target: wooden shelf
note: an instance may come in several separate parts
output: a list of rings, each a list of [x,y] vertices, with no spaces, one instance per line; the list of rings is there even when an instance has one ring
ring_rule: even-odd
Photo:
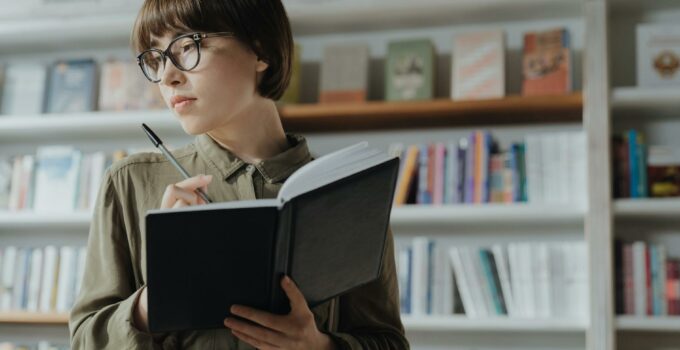
[[[280,115],[287,130],[298,132],[338,132],[371,129],[385,129],[464,126],[473,125],[574,122],[580,122],[582,113],[582,98],[580,93],[561,96],[530,97],[512,96],[501,99],[473,101],[454,101],[447,99],[411,102],[386,102],[378,101],[350,104],[299,104],[280,107]],[[45,114],[29,116],[0,116],[0,143],[26,142],[35,139],[46,140],[70,137],[83,138],[119,137],[123,134],[141,133],[140,123],[147,123],[157,131],[179,135],[185,134],[179,123],[169,110],[151,111],[97,112],[62,114]]]
[[[642,198],[638,199],[618,199],[614,201],[614,212],[617,218],[639,218],[662,219],[680,219],[680,198]]]
[[[385,129],[462,126],[474,125],[573,122],[582,121],[582,97],[580,93],[569,94],[571,95],[535,97],[511,96],[501,99],[470,101],[455,101],[448,99],[438,99],[430,101],[389,102],[375,101],[351,104],[317,104],[285,106],[280,109],[284,125],[291,130],[308,131],[346,131],[366,129]]]
[[[17,324],[40,325],[67,325],[69,316],[68,314],[47,313],[39,313],[20,311],[14,312],[0,312],[0,324]]]
[[[519,319],[503,317],[480,319],[471,319],[464,316],[402,316],[403,323],[407,332],[525,332],[529,333],[544,332],[584,332],[587,328],[587,322],[579,320],[541,319]]]
[[[617,329],[621,331],[645,331],[668,332],[680,332],[680,316],[660,316],[652,317],[624,316],[618,316],[616,319]]]

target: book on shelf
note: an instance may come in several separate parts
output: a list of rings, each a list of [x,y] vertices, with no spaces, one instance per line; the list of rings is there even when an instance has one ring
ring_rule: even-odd
[[[415,39],[411,40],[392,41],[388,44],[388,48],[385,67],[385,101],[418,100],[431,100],[434,96],[434,90],[436,73],[435,72],[435,49],[433,43],[428,39]]]
[[[2,89],[2,100],[0,103],[0,114],[5,115],[17,116],[24,115],[35,115],[43,112],[44,108],[44,97],[46,89],[47,75],[47,66],[37,63],[13,63],[6,65],[4,72],[4,79]]]
[[[527,202],[538,204],[571,204],[579,206],[585,205],[586,192],[585,135],[581,132],[559,132],[527,135],[524,142],[512,144],[504,150],[488,131],[478,130],[459,140],[407,146],[400,144],[391,145],[392,152],[401,154],[398,180],[395,195],[395,207],[407,204],[438,205],[452,204],[511,203]]]
[[[71,212],[76,209],[79,181],[79,170],[81,167],[81,160],[82,156],[81,152],[76,150],[72,147],[66,146],[44,146],[37,149],[36,160],[35,183],[35,194],[33,209],[37,212]]]
[[[470,318],[506,317],[532,319],[585,319],[587,315],[587,285],[586,246],[584,242],[521,242],[504,245],[496,244],[490,247],[464,246],[454,245],[422,236],[409,239],[398,239],[395,245],[395,253],[402,314],[419,315],[464,315]]]
[[[149,312],[149,328],[152,332],[187,329],[220,328],[232,304],[241,304],[279,314],[289,312],[288,300],[280,286],[281,276],[288,275],[295,281],[311,308],[376,279],[380,272],[399,163],[397,159],[377,150],[368,148],[366,141],[323,156],[301,167],[286,180],[276,198],[201,205],[184,208],[148,210],[145,217]],[[249,235],[225,235],[223,228],[226,219],[235,232],[249,232]],[[204,228],[200,237],[189,233],[196,224]],[[203,271],[200,277],[191,272],[197,269]]]
[[[522,70],[523,76],[522,95],[528,96],[543,95],[558,95],[572,92],[572,80],[573,62],[570,36],[568,30],[564,28],[550,30],[525,33],[524,37]]]
[[[286,90],[282,96],[278,101],[278,103],[283,104],[295,104],[300,103],[301,86],[302,82],[301,77],[301,70],[302,68],[301,63],[302,47],[299,43],[295,43],[293,49],[293,53],[291,65],[291,72],[290,81]]]
[[[649,146],[648,149],[647,179],[649,183],[649,195],[652,197],[676,197],[680,196],[680,149],[667,146]]]
[[[135,62],[128,60],[114,59],[110,59],[100,64],[100,72],[98,102],[99,111],[108,111],[147,110],[166,108],[166,106],[160,93],[159,87],[155,84],[151,84],[143,75]]]
[[[324,48],[320,76],[320,88],[319,103],[363,102],[367,100],[368,88],[369,62],[369,49],[367,45],[363,44],[346,44],[344,45],[338,45],[328,46]]]
[[[11,190],[12,170],[12,162],[11,158],[7,157],[0,157],[0,211],[9,209],[10,194]]]
[[[35,313],[65,313],[69,311],[75,300],[82,279],[86,247],[65,246],[59,247],[50,245],[42,247],[28,247],[6,246],[0,247],[0,312],[15,311],[23,311]]]
[[[57,61],[50,68],[49,73],[48,86],[46,94],[46,102],[45,113],[68,113],[94,111],[96,108],[97,92],[96,88],[97,84],[96,67],[95,61],[91,59],[76,59],[78,60]]]
[[[680,260],[669,256],[668,250],[665,245],[641,241],[630,242],[622,240],[617,240],[614,247],[616,292],[616,312],[621,315],[650,316],[670,316],[680,315]]]
[[[680,26],[669,24],[638,24],[636,28],[636,33],[637,45],[636,49],[637,67],[637,85],[643,87],[667,87],[680,86],[680,75],[678,71],[680,68]]]
[[[505,32],[498,30],[467,33],[456,35],[453,42],[451,90],[451,97],[455,100],[468,100],[500,98],[505,96]]]

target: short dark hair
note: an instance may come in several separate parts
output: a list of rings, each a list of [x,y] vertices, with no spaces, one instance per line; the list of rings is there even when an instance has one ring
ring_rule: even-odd
[[[261,96],[275,100],[280,98],[289,84],[291,73],[293,42],[289,21],[281,0],[145,0],[136,19],[131,38],[132,49],[138,53],[151,48],[151,35],[162,36],[166,33],[184,33],[189,31],[212,32],[233,32],[238,40],[247,46],[261,59],[269,65],[257,89]]]

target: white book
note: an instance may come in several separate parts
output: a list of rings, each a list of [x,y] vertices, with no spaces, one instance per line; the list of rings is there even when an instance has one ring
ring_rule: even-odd
[[[637,241],[632,244],[633,254],[633,268],[634,290],[634,294],[635,298],[634,303],[635,315],[639,316],[643,316],[647,315],[647,299],[646,276],[646,243],[642,241]]]
[[[65,246],[60,248],[59,252],[60,256],[59,276],[57,290],[57,297],[56,312],[67,312],[70,307],[69,302],[72,276],[74,273],[74,264],[75,256],[74,249],[71,247]]]
[[[77,196],[78,184],[78,177],[81,159],[81,153],[73,148],[66,146],[48,146],[46,147],[40,147],[37,152],[37,162],[35,180],[35,187],[34,210],[37,212],[71,212],[75,209]]]
[[[512,290],[508,258],[502,245],[496,244],[491,249],[493,254],[496,267],[499,276],[500,284],[507,312],[509,317],[516,317],[517,315],[514,295]]]
[[[533,266],[536,285],[536,302],[537,300],[536,316],[540,318],[550,318],[552,315],[551,305],[550,272],[550,262],[548,252],[548,247],[547,243],[537,243],[532,245],[533,257]]]
[[[570,133],[566,132],[561,132],[557,134],[558,150],[557,155],[558,159],[556,161],[557,165],[556,188],[557,193],[556,198],[557,202],[561,204],[569,204],[570,200],[569,191],[573,189],[570,188],[568,175],[570,174],[569,154],[572,146],[570,140]]]
[[[26,283],[28,271],[30,264],[29,258],[30,256],[30,249],[28,248],[22,247],[18,249],[15,266],[15,272],[13,286],[12,304],[11,309],[16,310],[20,310],[24,309],[24,293],[26,293]]]
[[[550,275],[551,301],[551,309],[553,317],[558,318],[562,318],[566,316],[567,309],[565,288],[564,271],[565,267],[563,247],[567,243],[554,243],[549,245]]]
[[[57,276],[58,272],[58,252],[56,246],[47,246],[44,250],[44,257],[43,272],[40,295],[40,300],[39,311],[45,313],[53,311],[51,303],[54,285],[55,285],[54,280]]]
[[[432,291],[433,297],[433,313],[440,315],[448,315],[453,314],[453,301],[454,297],[453,288],[453,282],[451,265],[448,252],[448,249],[442,246],[441,242],[437,242],[434,250],[435,254],[434,265],[434,283]]]
[[[587,208],[587,142],[585,133],[583,131],[571,132],[569,138],[570,147],[569,172],[568,180],[569,182],[569,202],[581,208]]]
[[[0,294],[0,310],[7,311],[12,308],[12,303],[14,280],[15,269],[17,258],[17,247],[13,246],[8,246],[3,250],[2,273],[0,283],[0,290],[2,291]]]
[[[540,135],[541,155],[539,162],[542,171],[541,178],[543,199],[543,203],[548,204],[558,204],[558,188],[562,185],[558,183],[559,177],[559,167],[557,163],[557,159],[559,152],[559,146],[555,138],[556,134],[552,133],[544,133]]]
[[[543,203],[543,189],[542,178],[543,180],[541,165],[541,144],[539,136],[535,135],[528,135],[526,138],[525,154],[526,178],[528,202],[538,204]]]
[[[518,243],[510,243],[508,246],[508,257],[510,276],[510,282],[512,287],[514,303],[517,317],[525,317],[526,315],[525,294],[522,283],[522,277],[520,269],[519,250]]]
[[[537,314],[536,311],[536,288],[534,280],[532,264],[534,260],[533,255],[533,250],[530,243],[520,243],[518,246],[519,251],[520,279],[521,287],[524,291],[523,295],[525,299],[524,301],[524,305],[526,309],[526,316],[530,318],[535,318]]]
[[[9,209],[9,205],[11,192],[11,182],[13,174],[13,161],[9,158],[4,158],[0,157],[0,211],[5,211]]]
[[[406,313],[410,314],[410,310],[411,294],[409,290],[410,286],[409,284],[411,260],[411,247],[407,246],[399,248],[398,254],[398,258],[396,262],[396,268],[398,276],[398,285],[400,297],[400,305],[402,313]]]
[[[12,211],[16,211],[21,209],[22,174],[23,166],[22,156],[15,156],[13,162],[10,188],[8,208]]]
[[[76,283],[74,292],[74,297],[79,295],[82,284],[82,282],[84,275],[86,261],[87,255],[87,248],[83,246],[78,248],[77,256],[76,273]]]
[[[456,284],[458,288],[466,315],[471,318],[476,318],[480,317],[480,313],[476,307],[475,303],[473,300],[473,292],[471,288],[471,283],[465,269],[460,249],[456,247],[451,247],[449,250],[449,257],[450,257]]]
[[[362,101],[366,100],[368,88],[369,48],[366,44],[344,44],[324,47],[320,75],[320,102],[325,102]]]
[[[90,183],[91,178],[90,173],[92,169],[91,167],[92,155],[90,154],[82,154],[78,174],[78,180],[77,197],[74,209],[80,211],[89,208],[89,197]]]
[[[39,304],[39,294],[41,287],[41,281],[43,262],[43,251],[39,248],[33,248],[31,254],[30,272],[28,276],[29,280],[28,287],[28,293],[27,310],[33,312],[37,312]]]
[[[0,114],[13,116],[26,115],[36,115],[42,113],[46,87],[47,71],[47,67],[41,64],[19,63],[8,65],[5,71],[5,80],[2,98]]]
[[[484,281],[482,278],[480,266],[475,261],[475,257],[473,251],[474,249],[470,247],[461,247],[460,250],[466,275],[469,276],[470,287],[475,308],[481,317],[488,317],[494,314],[493,309],[490,308],[490,303],[488,299],[488,293],[485,293],[484,288]]]
[[[90,187],[89,192],[88,209],[93,210],[95,205],[100,185],[103,178],[106,167],[106,154],[103,152],[97,152],[92,154],[92,163],[91,161],[92,170],[90,174]]]
[[[582,320],[588,319],[589,301],[588,263],[588,252],[586,243],[582,241],[577,242],[573,242],[572,245],[575,252],[574,256],[576,263],[575,275],[576,287],[576,291],[575,295],[576,299],[575,304],[576,318]]]
[[[487,99],[492,98],[502,98],[505,94],[505,45],[504,32],[499,30],[485,31],[460,34],[455,36],[453,45],[451,90],[453,99],[458,100]]]
[[[428,253],[429,239],[424,237],[417,237],[413,239],[413,259],[411,283],[411,313],[415,315],[423,315],[427,314],[427,300],[428,278]]]
[[[677,61],[680,56],[680,26],[673,24],[639,24],[636,29],[637,39],[637,85],[643,87],[676,87],[680,86],[680,76],[677,71]]]

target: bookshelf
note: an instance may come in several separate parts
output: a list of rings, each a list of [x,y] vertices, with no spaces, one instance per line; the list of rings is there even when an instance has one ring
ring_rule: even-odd
[[[453,344],[475,348],[501,349],[506,348],[616,350],[616,330],[626,330],[638,323],[655,330],[671,327],[672,318],[665,325],[657,320],[628,320],[616,317],[611,306],[613,266],[606,259],[612,254],[613,217],[665,212],[670,217],[677,203],[612,202],[610,194],[609,161],[608,141],[613,111],[674,104],[678,92],[642,90],[618,81],[616,68],[623,64],[609,61],[607,46],[625,41],[612,39],[619,33],[606,34],[609,17],[607,5],[629,8],[633,2],[598,0],[483,0],[444,1],[440,0],[374,2],[352,0],[316,3],[291,0],[286,2],[296,38],[303,46],[303,82],[316,80],[323,45],[351,41],[367,42],[371,47],[371,71],[381,72],[387,40],[423,37],[432,38],[438,50],[437,65],[443,79],[437,83],[435,100],[426,102],[392,103],[381,102],[383,77],[379,75],[369,82],[371,103],[343,106],[313,104],[316,85],[303,86],[302,105],[284,106],[280,111],[287,129],[306,133],[312,149],[322,154],[356,139],[366,139],[383,148],[396,140],[412,143],[453,139],[475,128],[492,128],[505,142],[518,139],[528,132],[582,130],[588,135],[588,179],[590,188],[587,207],[514,205],[492,206],[403,207],[393,210],[392,225],[397,229],[418,234],[420,229],[435,227],[456,243],[456,239],[475,240],[479,235],[507,241],[512,234],[497,228],[511,227],[542,235],[575,237],[586,241],[589,249],[590,303],[587,320],[522,319],[403,316],[413,348],[446,349]],[[131,0],[113,5],[51,7],[0,13],[0,61],[44,60],[93,54],[97,59],[113,55],[129,55],[127,41],[139,0]],[[140,122],[152,124],[156,132],[173,135],[168,141],[179,141],[182,130],[168,111],[135,112],[13,117],[0,116],[0,152],[34,152],[35,144],[66,143],[89,149],[111,149],[123,141],[147,147],[146,140],[138,138]],[[503,29],[507,32],[508,72],[507,77],[508,97],[497,100],[458,102],[448,100],[451,43],[453,34],[479,29]],[[584,93],[534,98],[517,96],[522,78],[516,70],[521,60],[522,32],[564,26],[571,31],[575,53],[575,89]],[[62,215],[41,215],[29,213],[0,213],[0,238],[16,230],[46,233],[58,237],[82,231],[82,242],[86,242],[89,213]],[[18,324],[25,333],[31,333],[41,325],[66,326],[67,316],[20,313],[0,313],[0,339],[11,339]],[[9,22],[7,18],[21,18],[31,12],[31,19]],[[615,65],[610,89],[609,65]]]
[[[617,330],[634,331],[661,332],[676,332],[680,331],[680,317],[646,317],[624,316],[617,316]]]

